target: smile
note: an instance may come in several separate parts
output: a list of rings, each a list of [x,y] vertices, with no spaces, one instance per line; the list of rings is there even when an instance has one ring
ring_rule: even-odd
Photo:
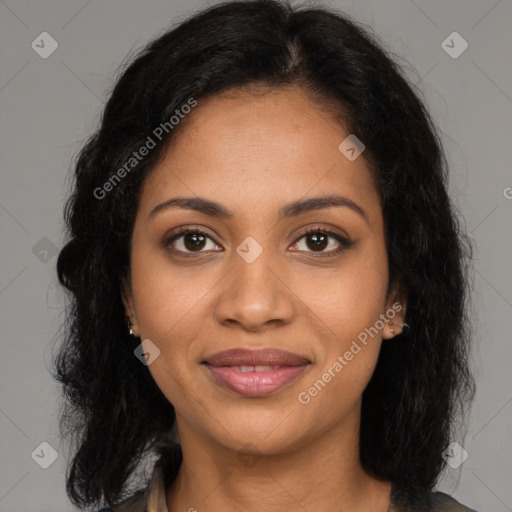
[[[234,349],[215,354],[206,359],[203,364],[215,381],[223,386],[240,395],[251,397],[261,397],[277,392],[298,378],[310,364],[309,360],[299,355],[275,349],[264,349],[256,351],[251,351],[244,349]]]

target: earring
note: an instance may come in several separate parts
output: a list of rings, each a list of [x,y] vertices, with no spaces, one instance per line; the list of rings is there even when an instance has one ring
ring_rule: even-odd
[[[402,333],[406,332],[410,327],[406,322],[403,322],[401,326],[402,330]],[[397,326],[399,325],[388,320],[389,325],[397,325]],[[390,331],[393,335],[394,334],[395,330],[391,328]]]
[[[132,336],[135,336],[135,334],[133,330],[133,328],[130,317],[126,316],[125,315],[126,322],[129,330],[129,334]]]

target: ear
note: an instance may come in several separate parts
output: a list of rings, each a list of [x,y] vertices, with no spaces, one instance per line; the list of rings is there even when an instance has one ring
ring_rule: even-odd
[[[391,339],[402,333],[404,329],[403,326],[406,313],[407,305],[406,295],[403,289],[398,284],[393,286],[389,294],[386,304],[386,310],[384,313],[384,319],[385,324],[382,331],[383,335],[383,339]]]
[[[134,305],[134,301],[130,278],[127,276],[123,276],[121,283],[121,296],[125,311],[125,316],[130,320],[134,334],[137,338],[139,332],[138,323],[135,309]]]

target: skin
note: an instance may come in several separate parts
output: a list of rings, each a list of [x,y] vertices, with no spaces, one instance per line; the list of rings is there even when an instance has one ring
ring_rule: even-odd
[[[391,483],[376,480],[362,470],[358,450],[362,393],[375,368],[382,340],[392,338],[400,332],[406,307],[395,286],[388,292],[387,258],[381,204],[364,154],[350,162],[337,147],[350,133],[298,86],[268,91],[233,90],[199,102],[180,127],[180,131],[144,184],[136,217],[131,246],[131,274],[123,290],[123,300],[137,336],[153,341],[161,353],[147,368],[175,410],[184,459],[176,480],[166,491],[168,510],[279,511],[388,511]],[[213,379],[200,361],[217,352],[238,347],[253,349],[275,347],[302,355],[312,362],[297,380],[271,395],[257,398],[244,397],[229,390]],[[308,390],[351,345],[352,341],[398,301],[404,309],[372,339],[307,405],[297,401],[298,393]],[[279,220],[278,211],[283,205],[301,199],[334,194],[348,198],[364,210],[365,217],[345,205],[320,209]],[[232,218],[219,218],[189,209],[168,208],[150,217],[152,209],[171,198],[196,196],[216,201],[233,213]],[[316,249],[309,236],[302,236],[307,228],[329,229],[353,242],[340,253],[329,257],[341,245],[335,238],[328,238],[328,244]],[[197,250],[184,236],[164,247],[161,240],[183,226],[202,229],[210,237]],[[250,235],[264,250],[256,260],[248,264],[235,250]]]

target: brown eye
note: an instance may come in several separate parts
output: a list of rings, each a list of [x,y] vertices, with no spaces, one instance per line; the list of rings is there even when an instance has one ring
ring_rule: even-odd
[[[198,233],[190,233],[183,236],[183,243],[186,248],[191,251],[200,250],[204,248],[206,237]]]
[[[307,242],[306,242],[308,247],[315,251],[318,250],[322,251],[324,249],[328,246],[328,236],[324,234],[316,233],[311,233],[306,236]]]
[[[296,251],[310,252],[328,256],[334,255],[339,253],[350,246],[351,242],[347,239],[336,233],[319,229],[314,229],[308,231],[295,242]],[[304,243],[300,242],[305,239]],[[329,251],[325,249],[330,248]]]
[[[213,250],[219,247],[212,239],[209,235],[199,230],[185,229],[167,238],[163,241],[163,246],[169,248],[174,252],[187,254],[188,253],[197,253],[206,252],[202,249]],[[211,246],[212,247],[207,247],[209,241]]]

